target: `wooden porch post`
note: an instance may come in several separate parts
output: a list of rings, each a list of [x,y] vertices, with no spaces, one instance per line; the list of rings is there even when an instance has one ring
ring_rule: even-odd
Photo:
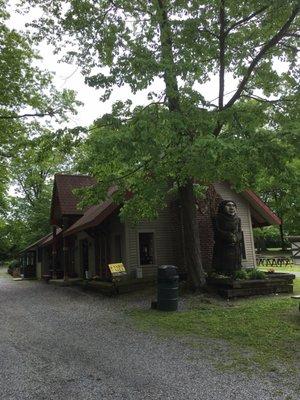
[[[68,243],[67,238],[64,237],[63,240],[63,264],[64,280],[68,280],[69,277],[68,276]]]
[[[56,230],[56,226],[53,226],[53,236],[52,253],[52,261],[53,279],[56,279],[57,277],[56,271],[57,255],[57,245]]]

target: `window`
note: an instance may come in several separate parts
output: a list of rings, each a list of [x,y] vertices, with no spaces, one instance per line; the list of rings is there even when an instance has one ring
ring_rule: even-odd
[[[154,264],[154,233],[152,232],[150,232],[145,233],[139,233],[139,247],[140,265],[145,265]]]
[[[242,241],[241,245],[242,249],[241,248],[242,252],[242,259],[245,260],[246,260],[246,254],[245,245],[244,234],[242,230]]]

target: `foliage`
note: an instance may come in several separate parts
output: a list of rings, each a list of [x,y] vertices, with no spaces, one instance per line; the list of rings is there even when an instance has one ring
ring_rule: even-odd
[[[56,90],[52,82],[53,78],[52,74],[37,67],[37,63],[40,58],[35,49],[35,45],[28,34],[9,28],[7,23],[10,16],[7,11],[9,2],[1,0],[0,5],[0,118],[0,209],[4,207],[7,202],[5,196],[10,184],[10,162],[15,156],[19,150],[19,145],[23,136],[35,135],[37,131],[38,119],[44,118],[46,125],[50,119],[58,123],[66,122],[69,113],[75,113],[75,106],[79,104],[75,99],[74,91],[64,90],[60,92]]]
[[[255,268],[247,270],[247,278],[250,279],[264,279],[266,278],[266,274],[262,271],[261,271],[258,269]]]
[[[279,173],[273,176],[260,175],[259,179],[257,181],[257,190],[268,205],[282,218],[284,229],[286,234],[298,234],[300,230],[300,224],[298,216],[300,212],[299,198],[300,198],[299,186],[300,172],[300,160],[295,158],[295,159],[288,163],[285,169]]]
[[[40,57],[35,49],[35,45],[28,33],[21,32],[16,29],[11,29],[8,23],[10,16],[8,10],[9,2],[0,1],[0,177],[0,258],[10,257],[31,241],[36,239],[49,231],[48,217],[49,213],[51,189],[51,175],[65,163],[70,163],[69,153],[77,136],[70,130],[62,130],[56,131],[50,127],[50,122],[61,123],[67,122],[68,114],[76,112],[75,107],[79,104],[76,100],[74,92],[69,90],[58,91],[53,84],[53,75],[37,66]],[[13,184],[18,196],[9,196],[8,192]]]
[[[54,132],[48,129],[35,125],[35,131],[30,131],[33,137],[25,136],[19,139],[17,151],[15,155],[10,161],[10,172],[11,180],[14,185],[15,195],[7,198],[8,207],[2,213],[2,217],[0,227],[1,234],[0,239],[0,245],[1,251],[0,258],[8,258],[14,255],[23,248],[49,233],[50,229],[49,217],[53,180],[53,175],[58,171],[62,172],[66,171],[70,172],[72,168],[72,159],[77,142],[74,132],[67,131]]]
[[[294,154],[294,144],[278,131],[283,119],[275,115],[285,113],[287,104],[296,110],[297,96],[296,44],[299,1],[293,0],[288,2],[261,0],[250,1],[222,0],[196,0],[192,2],[173,0],[155,0],[137,3],[127,0],[94,2],[88,0],[64,1],[23,0],[24,4],[41,7],[44,15],[32,24],[36,29],[36,40],[47,39],[58,51],[63,51],[65,60],[79,63],[88,85],[102,90],[102,101],[107,100],[115,88],[128,85],[133,93],[147,89],[150,104],[133,108],[130,100],[115,103],[111,113],[94,122],[91,135],[83,147],[79,167],[97,178],[99,185],[86,192],[86,202],[97,202],[105,197],[110,186],[117,186],[116,201],[123,204],[122,215],[136,220],[157,217],[157,210],[165,206],[169,195],[177,190],[181,199],[188,271],[197,271],[202,285],[204,273],[201,265],[193,186],[196,180],[202,187],[217,180],[228,180],[239,190],[253,185],[258,175],[275,175],[286,169],[286,163]],[[212,100],[210,94],[204,92],[200,85],[208,82],[214,74],[219,80],[219,91],[217,101]],[[280,72],[273,67],[278,59],[284,60],[289,67],[288,72]],[[158,79],[163,80],[164,90],[153,90],[152,82]],[[227,92],[232,75],[236,80],[235,88]],[[291,114],[290,127],[295,122]],[[257,88],[263,94],[257,95]]]
[[[91,86],[105,89],[104,99],[108,98],[114,87],[128,84],[134,93],[149,87],[154,78],[170,74],[169,80],[174,79],[174,92],[170,94],[169,81],[165,79],[166,90],[162,93],[148,93],[153,100],[152,106],[132,110],[130,101],[115,104],[111,115],[105,116],[96,122],[86,148],[86,162],[83,168],[109,185],[116,182],[122,189],[126,187],[136,194],[125,207],[133,215],[154,217],[156,209],[164,203],[165,189],[184,182],[190,175],[206,183],[220,179],[228,179],[240,188],[251,184],[261,167],[266,174],[271,164],[275,174],[284,167],[289,144],[267,127],[269,123],[277,124],[273,117],[276,111],[283,108],[287,97],[290,104],[296,101],[293,97],[296,77],[294,44],[298,3],[292,0],[288,5],[278,1],[237,2],[233,1],[195,1],[191,4],[184,2],[168,1],[163,9],[160,1],[152,1],[134,5],[129,1],[95,3],[91,1],[53,1],[49,4],[38,0],[31,0],[25,3],[41,6],[45,15],[33,25],[39,28],[37,35],[39,39],[46,37],[54,45],[60,40],[57,50],[64,49],[61,44],[64,40],[75,45],[66,57],[69,61],[77,60],[86,76],[86,82]],[[211,73],[219,75],[221,81],[225,81],[224,69],[241,80],[238,88],[225,104],[224,90],[220,87],[218,105],[207,100],[199,89],[199,83],[207,82],[211,77]],[[254,95],[254,88],[260,88],[266,96],[273,94],[285,94],[279,102],[269,103]],[[288,73],[280,73],[273,68],[274,57],[283,58],[291,67]],[[180,112],[171,111],[167,105],[175,96],[179,96]],[[161,36],[169,34],[172,45],[172,52],[167,54],[166,44]],[[219,20],[220,12],[225,13],[223,22]],[[162,23],[169,26],[169,31],[163,29]],[[166,12],[168,18],[162,21]],[[221,131],[216,135],[216,129]]]
[[[280,232],[278,228],[278,226],[268,226],[266,227],[258,228],[254,228],[253,231],[255,243],[255,247],[257,248],[258,252],[263,252],[267,250],[267,248],[280,248],[282,245],[281,241]],[[288,245],[287,241],[284,242]],[[275,212],[274,208],[273,209]]]
[[[234,279],[240,279],[245,280],[243,279],[248,279],[248,276],[246,270],[239,270],[241,271],[237,271],[234,276]]]
[[[266,277],[265,273],[262,271],[256,268],[253,268],[249,269],[242,269],[236,272],[233,279],[235,280],[239,280],[239,279],[243,280],[252,279],[265,279]],[[230,278],[231,280],[231,277],[213,272],[210,276],[210,277],[215,278],[222,278],[226,279]]]

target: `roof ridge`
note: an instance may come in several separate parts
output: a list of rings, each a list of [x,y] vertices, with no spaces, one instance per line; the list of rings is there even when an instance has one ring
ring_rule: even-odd
[[[96,179],[91,176],[92,175],[76,174],[60,173],[55,173],[54,176],[61,176],[76,177],[84,177],[94,179]]]

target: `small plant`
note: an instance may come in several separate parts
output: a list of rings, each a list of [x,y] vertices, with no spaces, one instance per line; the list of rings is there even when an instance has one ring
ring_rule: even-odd
[[[244,270],[240,270],[236,272],[234,276],[235,281],[237,279],[245,280],[248,279],[248,276],[246,271]]]
[[[269,268],[267,271],[267,273],[275,273],[275,269],[273,268]]]
[[[220,274],[216,272],[210,272],[208,276],[210,278],[228,278],[228,276],[226,275]]]
[[[266,274],[262,271],[257,269],[249,269],[247,272],[248,279],[264,279],[266,278]]]

